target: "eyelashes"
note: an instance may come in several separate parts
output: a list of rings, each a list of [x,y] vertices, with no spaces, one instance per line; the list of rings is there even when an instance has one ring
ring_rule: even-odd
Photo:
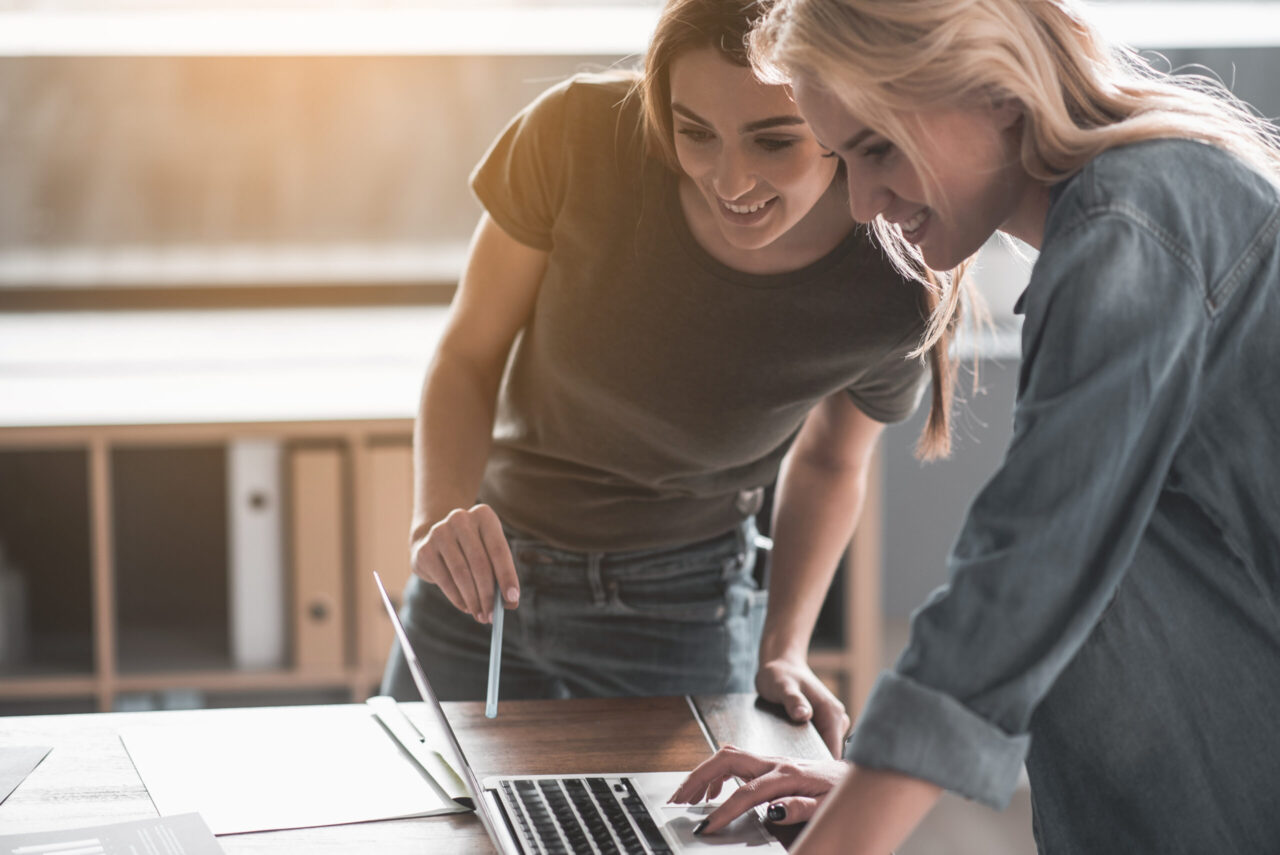
[[[691,128],[678,129],[677,133],[687,138],[693,142],[698,143],[709,141],[712,136],[709,132],[703,130]]]
[[[766,153],[775,153],[784,151],[795,146],[800,141],[794,138],[765,136],[755,138],[752,142]],[[690,127],[676,129],[677,134],[682,136],[694,144],[699,145],[708,143],[715,139],[715,134],[707,130]]]
[[[870,158],[878,161],[883,159],[891,152],[893,145],[888,142],[883,142],[866,148],[861,152],[861,156],[865,158]]]

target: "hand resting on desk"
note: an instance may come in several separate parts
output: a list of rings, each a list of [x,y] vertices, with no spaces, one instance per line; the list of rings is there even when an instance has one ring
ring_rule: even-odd
[[[755,682],[757,691],[762,698],[782,706],[790,720],[801,723],[812,720],[814,726],[833,757],[840,758],[844,737],[852,724],[845,707],[804,662],[780,656],[760,663]]]
[[[668,801],[676,803],[694,803],[717,798],[726,782],[736,777],[744,782],[715,810],[708,815],[703,834],[711,834],[723,828],[740,815],[760,805],[781,805],[785,810],[785,817],[775,821],[779,824],[797,824],[811,818],[824,797],[844,778],[849,768],[845,762],[837,760],[811,762],[755,755],[732,746],[726,746],[693,770]]]

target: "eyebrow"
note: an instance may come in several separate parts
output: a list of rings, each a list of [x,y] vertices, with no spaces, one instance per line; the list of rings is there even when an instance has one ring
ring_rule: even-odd
[[[745,123],[741,129],[740,133],[750,133],[776,127],[801,125],[805,124],[805,120],[797,115],[780,115]],[[678,102],[673,102],[672,111],[709,128],[713,125],[693,111]]]
[[[845,141],[841,149],[847,151],[853,149],[864,140],[876,132],[869,128],[864,128]]]

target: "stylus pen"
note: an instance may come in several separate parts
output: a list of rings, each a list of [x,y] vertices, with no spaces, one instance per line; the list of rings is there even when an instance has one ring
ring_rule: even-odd
[[[485,714],[487,718],[495,718],[497,713],[497,707],[502,645],[504,610],[501,589],[495,585],[487,693]]]

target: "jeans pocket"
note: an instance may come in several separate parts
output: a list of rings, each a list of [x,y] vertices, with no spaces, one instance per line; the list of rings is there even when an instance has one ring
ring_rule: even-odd
[[[758,588],[747,580],[731,585],[727,596],[728,614],[725,625],[728,642],[730,673],[729,687],[725,691],[736,692],[753,691],[758,662],[759,646],[768,604],[768,592]]]
[[[727,596],[728,587],[723,564],[692,568],[684,567],[682,573],[657,577],[646,575],[633,579],[621,574],[608,582],[614,602],[630,614],[662,620],[688,622],[719,623],[724,621],[730,611]]]

